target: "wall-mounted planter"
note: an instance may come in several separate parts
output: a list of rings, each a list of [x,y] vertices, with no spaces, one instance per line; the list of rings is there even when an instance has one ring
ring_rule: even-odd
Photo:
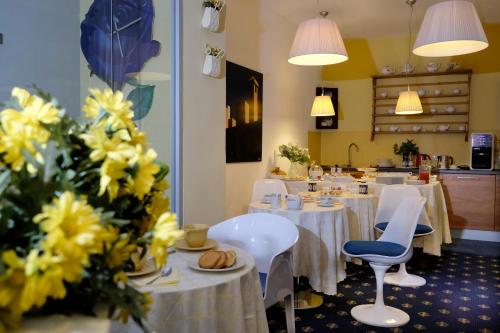
[[[221,69],[221,58],[211,55],[206,55],[205,58],[202,73],[206,75],[212,77],[217,77],[220,75]]]
[[[220,16],[220,12],[214,8],[212,7],[205,7],[205,8],[201,23],[202,27],[213,32],[217,31],[219,27]]]

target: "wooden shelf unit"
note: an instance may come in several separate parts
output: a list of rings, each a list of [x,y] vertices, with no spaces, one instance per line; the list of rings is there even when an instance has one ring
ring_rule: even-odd
[[[469,130],[470,96],[472,70],[456,70],[458,71],[427,73],[419,73],[387,75],[378,75],[372,76],[373,97],[372,106],[372,126],[371,139],[373,142],[375,135],[383,134],[464,134],[466,142],[468,140]],[[388,113],[387,108],[395,108],[398,96],[394,92],[399,93],[396,88],[407,88],[407,76],[412,90],[418,90],[424,87],[432,88],[441,90],[445,89],[449,90],[436,95],[433,91],[420,97],[422,106],[424,107],[424,113],[415,115],[399,115]],[[425,131],[417,131],[401,129],[395,132],[380,128],[382,126],[401,125],[406,127],[414,125],[424,126],[427,125],[441,125],[439,124],[460,125],[466,126],[464,130],[458,129],[453,129],[446,131],[437,131],[427,127]],[[439,111],[433,113],[429,111],[430,107],[438,107],[443,105],[450,106],[459,106],[461,107],[453,112]],[[401,121],[388,122],[379,119],[387,117],[400,117]],[[422,121],[421,117],[431,118],[435,116],[441,116],[440,121]],[[380,93],[388,90],[394,91],[383,98]],[[455,88],[460,88],[460,92],[455,94],[450,91]],[[434,99],[446,99],[446,101],[433,102]],[[456,117],[451,121],[446,121],[446,117]],[[422,80],[436,80],[429,82],[419,82]],[[374,131],[377,126],[379,131]],[[458,121],[457,117],[462,120]]]

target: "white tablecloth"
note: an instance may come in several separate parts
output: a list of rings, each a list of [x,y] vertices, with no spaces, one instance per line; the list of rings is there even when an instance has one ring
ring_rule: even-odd
[[[168,265],[177,270],[180,282],[176,285],[141,287],[142,291],[152,292],[154,301],[146,320],[146,328],[157,333],[232,333],[236,332],[253,333],[268,332],[268,326],[260,283],[254,260],[251,256],[242,250],[225,245],[220,245],[219,248],[226,249],[233,248],[237,253],[238,258],[245,260],[246,264],[243,268],[232,272],[216,273],[195,271],[187,266],[188,261],[199,256],[201,252],[188,252],[178,251],[168,257]],[[130,319],[128,325],[114,321],[112,327],[112,332],[116,333],[131,332],[138,333],[143,331]]]
[[[376,237],[374,227],[374,221],[377,205],[377,199],[374,195],[368,194],[369,195],[352,194],[348,192],[334,198],[335,200],[343,203],[346,207],[349,229],[349,236],[350,240],[376,240]]]
[[[452,242],[447,211],[445,199],[441,184],[440,182],[433,182],[433,183],[422,185],[409,185],[417,187],[422,195],[427,199],[425,207],[434,231],[432,234],[424,237],[420,237],[414,240],[414,246],[423,247],[423,252],[439,256],[441,255],[441,245],[444,243],[448,244]],[[368,183],[368,191],[378,197],[380,194],[385,184],[372,183]]]
[[[349,239],[349,229],[347,225],[347,218],[345,205],[337,205],[333,207],[319,207],[314,203],[305,203],[303,210],[271,209],[269,204],[254,202],[249,205],[249,213],[265,212],[279,215],[288,218],[296,224],[299,230],[299,239],[293,250],[294,276],[308,276],[311,287],[316,291],[331,295],[337,294],[337,283],[345,279],[345,258],[341,251],[343,243]]]

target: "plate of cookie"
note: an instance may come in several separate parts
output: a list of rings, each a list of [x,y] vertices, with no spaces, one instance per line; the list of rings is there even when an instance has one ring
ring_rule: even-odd
[[[199,258],[194,258],[188,261],[188,266],[195,270],[207,272],[224,272],[236,270],[244,266],[245,264],[244,260],[236,255],[236,252],[232,250],[222,251],[210,250],[200,255]]]

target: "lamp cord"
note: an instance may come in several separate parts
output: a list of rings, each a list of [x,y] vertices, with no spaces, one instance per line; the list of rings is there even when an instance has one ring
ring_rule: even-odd
[[[412,33],[412,29],[411,22],[412,24],[413,6],[414,2],[407,1],[410,7],[410,14],[408,27],[409,29],[409,34],[408,51],[408,55],[407,62],[405,65],[405,67],[410,64],[411,54],[411,49]],[[408,75],[408,69],[410,68],[405,68],[405,74],[408,87],[408,91],[410,91],[410,87]]]

